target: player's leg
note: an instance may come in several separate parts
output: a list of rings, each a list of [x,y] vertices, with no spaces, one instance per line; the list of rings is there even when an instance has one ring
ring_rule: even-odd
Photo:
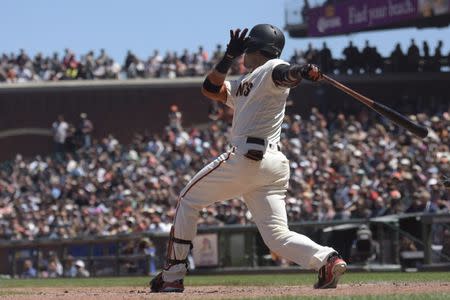
[[[287,216],[285,206],[285,199],[286,187],[282,184],[276,185],[262,187],[254,191],[244,194],[244,199],[252,214],[254,220],[267,246],[273,251],[279,255],[304,267],[320,271],[319,278],[318,288],[335,287],[340,276],[345,272],[346,266],[345,262],[336,255],[337,253],[333,248],[320,245],[316,243],[306,236],[289,230],[287,222]],[[327,274],[322,274],[325,270]]]
[[[236,159],[235,154],[230,152],[223,154],[196,174],[183,190],[180,195],[169,241],[167,257],[167,263],[162,273],[157,275],[151,282],[151,289],[155,292],[179,292],[183,291],[183,285],[182,281],[187,271],[187,257],[192,246],[192,241],[197,233],[197,223],[200,210],[216,202],[230,199],[240,195],[246,186],[245,180],[241,178],[246,172],[243,165]]]

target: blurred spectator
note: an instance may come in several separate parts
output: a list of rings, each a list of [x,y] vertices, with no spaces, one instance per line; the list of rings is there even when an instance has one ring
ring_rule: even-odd
[[[375,73],[377,69],[379,69],[383,68],[382,58],[375,47],[372,47],[369,45],[369,41],[366,40],[364,49],[363,50],[361,54],[362,65],[362,69],[363,67],[365,73]]]
[[[60,277],[60,275],[57,270],[57,265],[55,261],[51,261],[48,263],[47,272],[47,277],[49,278],[53,278]]]
[[[33,264],[31,260],[30,259],[26,259],[23,264],[23,269],[22,273],[20,277],[23,278],[27,279],[28,278],[36,278],[37,276],[37,271],[34,267],[33,269]]]
[[[400,251],[417,251],[417,248],[414,242],[410,239],[406,237],[401,237],[400,244]]]
[[[129,49],[128,51],[125,60],[124,66],[123,67],[126,72],[127,76],[127,78],[131,79],[137,77],[137,67],[138,59]]]
[[[367,39],[365,42],[365,46],[362,51],[362,66],[366,74],[367,73],[372,73],[374,70],[373,64],[374,62],[372,50],[372,47],[369,46],[369,42]]]
[[[210,105],[209,110],[208,116],[210,120],[215,121],[216,121],[223,118],[224,112],[224,108],[216,101],[211,101]]]
[[[149,232],[170,232],[171,225],[162,221],[160,216],[156,215],[153,215],[150,220],[151,220],[151,224],[149,227]]]
[[[391,63],[391,71],[394,72],[402,72],[406,71],[405,67],[406,63],[406,58],[403,52],[399,43],[397,43],[395,48],[390,57]]]
[[[20,65],[19,65],[17,69],[17,71],[15,75],[16,77],[17,82],[25,82],[33,80],[33,75],[30,69],[27,67]]]
[[[292,64],[298,64],[302,65],[307,63],[307,62],[304,55],[303,51],[297,49],[293,51],[295,52],[294,53],[291,57],[289,62]]]
[[[407,55],[408,71],[413,72],[417,72],[419,69],[420,51],[416,44],[414,39],[411,39],[411,44],[409,48],[408,47]]]
[[[299,50],[295,49],[294,52],[289,61],[290,64],[298,64],[300,54],[299,56]]]
[[[212,65],[216,65],[222,58],[224,54],[221,43],[216,46],[216,49],[213,54],[212,59]]]
[[[375,261],[378,257],[380,253],[380,244],[372,238],[372,232],[367,225],[361,225],[358,229],[356,234],[356,238],[353,242],[351,250],[351,257],[350,261],[353,263],[361,263],[365,264],[366,263]]]
[[[156,249],[152,241],[148,238],[143,238],[139,241],[138,245],[137,254],[147,255],[149,257],[148,262],[147,271],[148,269],[148,274],[155,274],[157,273],[155,256],[156,256]]]
[[[421,71],[427,72],[428,71],[432,71],[432,64],[430,58],[431,58],[430,55],[429,45],[428,45],[427,41],[423,41],[423,64],[421,67]]]
[[[90,79],[94,79],[95,77],[94,73],[97,65],[94,58],[94,51],[89,51],[84,58],[81,63],[82,68],[84,68],[84,73],[83,71],[84,76],[80,76],[83,78]]]
[[[30,60],[29,56],[27,55],[24,49],[20,49],[19,51],[19,55],[17,56],[16,63],[20,66],[25,66]]]
[[[77,269],[74,263],[74,257],[70,255],[68,256],[67,257],[65,261],[64,272],[64,274],[63,272],[64,277],[72,278],[77,276]]]
[[[436,46],[432,64],[432,70],[436,72],[439,72],[441,68],[441,59],[443,58],[442,51],[443,43],[440,39],[438,42],[438,45]]]
[[[368,208],[364,199],[360,199],[356,201],[354,205],[355,205],[353,209],[352,208],[351,218],[364,219],[369,218],[371,214],[371,212]]]
[[[80,135],[81,141],[82,146],[88,148],[91,146],[92,142],[92,134],[94,127],[92,121],[88,119],[88,117],[86,113],[81,113],[80,116],[80,121],[78,129],[77,129]]]
[[[371,214],[371,217],[377,217],[382,216],[386,214],[387,208],[386,204],[384,200],[381,196],[375,196],[376,198],[374,201]],[[373,192],[377,195],[379,194],[377,192]]]
[[[414,194],[414,198],[415,198],[411,205],[406,211],[408,213],[420,212],[427,213],[435,213],[439,210],[438,209],[435,203],[431,202],[431,196],[429,192],[424,188],[419,188],[419,190],[415,193]]]
[[[199,46],[198,49],[197,55],[201,56],[201,59],[205,62],[207,62],[209,58],[209,55],[207,51],[201,46]]]
[[[345,58],[343,73],[348,73],[348,71],[351,71],[351,74],[359,74],[360,72],[360,53],[357,47],[354,46],[352,41],[350,41],[348,46],[343,50],[343,54]]]
[[[65,122],[64,117],[63,115],[59,115],[56,120],[52,125],[54,142],[55,144],[55,152],[59,153],[64,152],[65,152],[65,147],[66,139],[68,135],[69,127],[69,123]]]
[[[163,60],[162,56],[160,55],[158,50],[154,50],[154,51],[153,55],[148,58],[146,70],[150,77],[160,77],[160,71]]]
[[[170,107],[170,111],[168,116],[169,120],[169,125],[171,129],[181,130],[182,128],[182,114],[179,110],[177,105],[173,104]]]
[[[99,65],[103,65],[109,61],[110,59],[105,50],[105,49],[101,48],[103,49],[100,49],[100,53],[96,60],[97,64]]]
[[[326,42],[324,42],[322,48],[319,52],[319,59],[318,63],[323,73],[327,73],[332,72],[334,68],[334,64],[332,56],[331,51],[327,46]]]
[[[321,204],[321,208],[320,206],[321,211],[319,211],[318,221],[331,221],[335,219],[336,214],[332,201],[329,199],[325,199]]]
[[[77,260],[75,263],[76,272],[76,276],[74,277],[79,277],[83,278],[90,277],[90,274],[88,270],[87,269],[86,271],[85,264],[82,260]]]
[[[58,257],[55,253],[51,253],[49,259],[49,265],[51,262],[52,266],[51,268],[55,275],[54,277],[59,277],[63,276],[63,267]],[[50,273],[49,271],[49,275],[50,277]]]
[[[305,60],[309,63],[316,64],[318,64],[318,50],[313,47],[312,43],[309,43],[308,46],[307,50],[305,51],[304,56]]]
[[[400,239],[400,245],[399,249],[400,255],[400,264],[401,264],[403,268],[416,268],[422,264],[423,264],[423,254],[420,253],[414,241],[407,237],[403,236]]]

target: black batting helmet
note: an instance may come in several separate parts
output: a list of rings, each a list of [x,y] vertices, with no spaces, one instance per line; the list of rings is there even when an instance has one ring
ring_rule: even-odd
[[[280,29],[275,26],[268,24],[258,24],[252,28],[248,36],[248,40],[245,45],[245,53],[251,53],[259,50],[266,56],[270,58],[279,57],[283,49],[285,42],[285,38],[283,33]]]

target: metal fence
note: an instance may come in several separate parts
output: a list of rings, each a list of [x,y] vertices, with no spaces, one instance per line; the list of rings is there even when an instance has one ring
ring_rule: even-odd
[[[352,265],[365,264],[375,264],[380,266],[397,265],[406,268],[450,264],[450,214],[409,214],[399,216],[395,215],[364,220],[359,219],[329,222],[303,222],[290,224],[291,230],[307,235],[316,242],[332,246],[342,254]],[[23,265],[26,260],[30,260],[38,271],[45,270],[51,256],[56,255],[67,272],[74,260],[83,260],[91,276],[123,276],[152,274],[162,267],[165,258],[168,233],[146,233],[146,234],[105,237],[93,237],[59,240],[13,241],[0,241],[0,274],[12,277],[20,277],[24,270]],[[217,235],[217,262],[212,268],[217,271],[233,268],[249,269],[277,265],[254,225],[228,225],[230,226],[199,227],[198,235],[213,234]],[[364,224],[371,232],[371,247],[359,249],[359,232]],[[366,255],[365,259],[357,260],[361,251]],[[144,247],[140,246],[144,240],[148,244]]]

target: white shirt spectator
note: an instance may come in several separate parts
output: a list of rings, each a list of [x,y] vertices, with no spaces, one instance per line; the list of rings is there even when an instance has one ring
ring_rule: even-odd
[[[52,126],[53,128],[54,137],[54,141],[61,144],[65,143],[65,139],[66,140],[69,127],[68,123],[64,121],[60,121],[62,122],[54,122]]]
[[[33,79],[33,75],[31,70],[27,68],[19,68],[17,72],[17,81],[20,82],[27,82],[32,80]]]
[[[162,221],[161,221],[159,217],[157,217],[152,223],[149,227],[149,231],[152,232],[166,232],[166,233],[170,232],[171,226],[171,225]]]

